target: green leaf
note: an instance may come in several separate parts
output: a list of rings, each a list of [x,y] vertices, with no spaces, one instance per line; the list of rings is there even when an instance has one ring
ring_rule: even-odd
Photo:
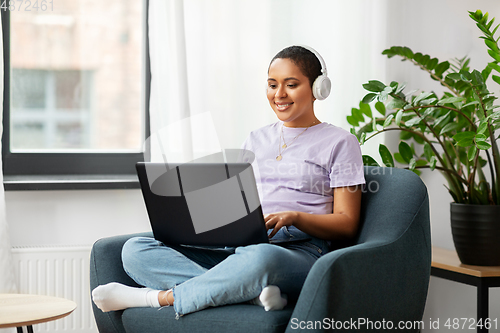
[[[500,62],[500,55],[499,53],[492,50],[488,50],[488,53],[495,61]]]
[[[407,131],[401,131],[400,134],[400,139],[403,140],[408,140],[412,138],[412,133]]]
[[[434,156],[432,156],[430,162],[430,170],[434,171],[433,170],[435,169],[437,162],[437,158]]]
[[[355,108],[352,108],[351,110],[352,114],[359,122],[363,122],[364,121],[364,117],[362,113],[359,109]]]
[[[366,166],[381,166],[370,156],[366,155],[362,155],[363,164]]]
[[[449,74],[445,77],[451,79],[455,81],[459,81],[463,79],[462,78],[460,74],[458,73],[453,73]]]
[[[477,141],[476,144],[477,148],[478,148],[482,150],[487,150],[492,147],[491,146],[490,144],[484,141]]]
[[[399,153],[400,153],[402,158],[404,159],[406,163],[409,163],[413,156],[413,152],[412,148],[406,143],[407,142],[401,141],[399,145]]]
[[[402,164],[406,164],[408,163],[404,160],[399,152],[395,152],[394,154],[394,158],[398,163]]]
[[[499,28],[500,24],[498,24],[493,30],[491,34],[492,36],[495,35],[497,29]]]
[[[385,128],[391,124],[392,120],[394,117],[393,113],[392,115],[391,113],[386,119],[383,124],[383,128]]]
[[[489,48],[494,51],[498,51],[498,48],[496,43],[488,39],[485,39],[485,43],[488,47]]]
[[[414,170],[416,165],[416,162],[415,158],[411,158],[410,162],[409,163],[409,170],[413,171]]]
[[[395,121],[397,126],[399,127],[401,123],[401,119],[403,115],[403,110],[399,110],[396,115]]]
[[[500,77],[496,75],[492,75],[492,79],[497,83],[500,84]]]
[[[425,142],[424,145],[424,156],[429,162],[434,155],[434,153],[429,143]]]
[[[476,142],[481,141],[485,141],[489,138],[486,135],[482,134],[477,134],[475,137]]]
[[[473,101],[471,102],[470,102],[462,106],[462,108],[465,108],[472,105],[476,105],[479,104],[479,101]]]
[[[413,138],[418,144],[423,145],[425,141],[421,136],[417,134],[413,134]]]
[[[355,116],[350,115],[346,117],[346,119],[351,126],[358,127],[359,125],[359,123]]]
[[[471,146],[473,147],[469,148],[467,155],[468,160],[471,161],[474,159],[477,152],[477,150],[476,146]]]
[[[377,96],[377,94],[373,93],[369,93],[363,97],[362,102],[363,103],[367,104],[373,101]]]
[[[428,105],[426,106],[431,105],[437,101],[437,98],[431,97],[433,98],[430,98],[420,101],[420,105]]]
[[[428,161],[423,159],[419,159],[415,161],[417,162],[416,163],[417,167],[423,166],[427,166],[428,165]]]
[[[370,118],[372,118],[372,113],[370,105],[362,102],[360,102],[359,107],[360,111],[364,114]]]
[[[477,131],[478,134],[484,134],[488,128],[488,122],[485,120],[483,120],[479,125]]]
[[[392,47],[392,48],[384,50],[382,53],[383,55],[387,55],[389,59],[390,58],[394,56],[398,54],[392,49],[395,47]]]
[[[363,84],[363,86],[364,88],[369,91],[374,92],[380,92],[384,90],[386,86],[381,82],[376,80],[372,80],[365,84]]]
[[[405,122],[405,126],[408,127],[412,127],[417,125],[421,122],[421,118],[417,116]]]
[[[458,142],[466,139],[470,139],[471,140],[475,137],[476,133],[471,131],[466,131],[458,133],[453,136],[453,139]]]
[[[458,129],[462,127],[462,125],[458,123],[454,122],[453,122],[445,125],[441,130],[439,134],[440,135],[442,135],[448,132],[457,130]]]
[[[427,98],[433,94],[432,92],[422,92],[420,95],[413,100],[413,104],[416,105],[422,100],[426,99]]]
[[[395,94],[398,94],[403,91],[406,86],[406,83],[401,83],[403,84],[400,84],[395,92]]]
[[[429,61],[430,60],[430,56],[428,55],[424,55],[421,59],[419,63],[423,65],[423,66],[427,66],[426,65]]]
[[[444,72],[449,69],[450,65],[451,64],[447,61],[445,61],[438,64],[435,69],[435,73],[436,75],[441,77]]]
[[[405,102],[399,99],[393,99],[386,105],[386,109],[400,109],[404,107],[405,103]]]
[[[493,62],[491,62],[488,64],[488,68],[489,67],[497,71],[498,72],[500,72],[500,67],[497,63]]]
[[[477,85],[481,85],[484,84],[483,76],[482,75],[479,71],[475,70],[473,70],[472,74],[473,84]]]
[[[469,73],[466,73],[461,71],[461,72],[460,76],[462,81],[467,82],[471,82],[471,77]]]
[[[386,111],[386,107],[385,107],[384,103],[383,103],[379,101],[380,102],[375,103],[375,107],[377,111],[381,114],[385,116]]]
[[[451,110],[444,115],[440,117],[434,122],[434,126],[436,127],[443,126],[447,123],[449,122],[449,116],[451,112]]]
[[[438,101],[437,105],[442,105],[446,104],[451,103],[461,102],[466,100],[466,98],[462,97],[450,97],[448,98],[444,98]]]
[[[385,145],[381,144],[379,146],[379,152],[383,162],[385,166],[390,167],[394,167],[394,161],[391,153],[387,147]]]
[[[414,55],[411,49],[407,47],[403,47],[402,52],[404,56],[410,59],[412,59]]]
[[[439,61],[437,58],[433,58],[426,64],[426,68],[430,70],[432,70],[438,65]]]
[[[387,87],[381,92],[380,93],[379,98],[378,98],[380,102],[385,102],[387,99],[390,93],[392,93],[392,89],[391,87]]]
[[[468,147],[472,145],[473,145],[474,142],[473,139],[462,139],[457,142],[457,145],[461,147]]]

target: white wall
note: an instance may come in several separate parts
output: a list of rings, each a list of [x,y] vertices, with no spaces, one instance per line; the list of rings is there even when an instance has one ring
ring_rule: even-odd
[[[483,42],[479,37],[481,33],[473,20],[468,17],[468,11],[481,10],[490,14],[490,18],[495,17],[500,24],[500,0],[429,0],[411,1],[389,0],[387,46],[407,46],[415,52],[419,52],[436,57],[441,61],[467,56],[471,57],[471,67],[481,70],[491,61]],[[476,291],[474,287],[431,277],[428,299],[423,321],[428,324],[429,318],[440,319],[441,331],[447,331],[443,324],[448,318],[476,318]],[[446,180],[437,172],[424,172],[423,178],[429,190],[431,213],[432,245],[444,248],[454,249],[451,233],[449,207],[451,197],[443,185]],[[427,90],[442,91],[439,84],[429,79],[427,74],[411,64],[394,58],[386,60],[387,81],[394,80],[408,83],[407,91],[421,88]],[[500,318],[500,288],[491,288],[490,293],[490,318]],[[500,87],[495,84],[490,87],[497,95],[500,91]],[[428,328],[423,332],[429,332]]]
[[[128,190],[85,190],[63,191],[6,191],[6,199],[7,219],[9,223],[12,246],[79,245],[92,245],[97,239],[109,236],[151,230],[140,190],[136,189]]]

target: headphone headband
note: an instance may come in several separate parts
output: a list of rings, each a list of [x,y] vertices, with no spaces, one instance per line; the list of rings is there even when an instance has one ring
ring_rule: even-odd
[[[314,49],[308,46],[304,45],[296,45],[308,50],[314,54],[317,58],[319,61],[321,65],[321,71],[323,75],[327,75],[327,71],[326,64],[324,60],[320,54]]]

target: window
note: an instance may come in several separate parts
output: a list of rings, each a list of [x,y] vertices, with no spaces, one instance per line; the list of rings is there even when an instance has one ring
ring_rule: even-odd
[[[92,71],[60,70],[18,69],[12,68],[11,73],[10,138],[10,147],[12,151],[48,150],[92,148],[91,139],[93,130],[91,119],[91,93],[93,77]]]
[[[2,17],[4,57],[4,97],[3,166],[6,179],[12,176],[61,175],[135,175],[135,162],[142,160],[142,145],[148,134],[147,108],[150,78],[147,44],[147,0],[131,2],[119,0],[100,1],[82,0],[61,0],[51,6],[29,10],[23,5],[14,11],[2,10]]]

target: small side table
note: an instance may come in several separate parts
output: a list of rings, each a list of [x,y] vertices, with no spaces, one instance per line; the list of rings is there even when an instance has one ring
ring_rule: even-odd
[[[29,333],[33,332],[32,325],[50,321],[62,318],[74,311],[77,306],[75,302],[66,299],[55,297],[38,295],[20,294],[0,294],[0,328],[17,327],[17,332],[22,333],[22,326],[26,326]]]
[[[477,321],[481,320],[482,324],[488,318],[489,290],[490,287],[500,287],[500,266],[475,266],[462,264],[459,259],[456,251],[448,250],[436,247],[432,247],[432,254],[431,275],[453,281],[475,286],[477,287]],[[476,332],[488,332],[488,329],[484,327],[478,327]]]

